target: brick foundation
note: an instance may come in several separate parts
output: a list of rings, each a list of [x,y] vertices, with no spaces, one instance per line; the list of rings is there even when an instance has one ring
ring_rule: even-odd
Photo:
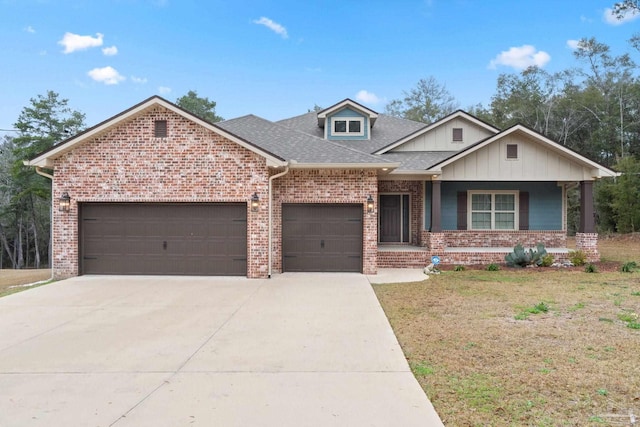
[[[600,256],[597,245],[598,243],[598,233],[576,233],[576,250],[580,250],[584,252],[586,256],[588,262],[600,262]]]
[[[553,248],[566,247],[566,232],[553,230],[549,231],[483,231],[461,230],[447,230],[443,232],[445,236],[445,242],[447,247],[514,247],[519,243],[526,247],[535,247],[537,243],[543,243],[546,247]]]
[[[408,251],[390,251],[382,249],[377,252],[378,260],[378,268],[423,268],[430,263],[430,256],[429,252],[424,250]]]

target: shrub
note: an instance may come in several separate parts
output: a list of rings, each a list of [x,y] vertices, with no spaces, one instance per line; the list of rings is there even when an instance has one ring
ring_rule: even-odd
[[[588,273],[597,273],[598,271],[597,266],[591,263],[590,263],[585,266],[585,272]]]
[[[488,265],[487,265],[485,269],[487,271],[498,271],[500,270],[500,266],[498,264],[492,263]]]
[[[629,273],[634,272],[637,268],[637,263],[634,261],[630,261],[625,263],[621,266],[621,271],[624,272]]]
[[[524,267],[528,265],[533,265],[540,266],[542,262],[542,259],[547,253],[542,243],[538,243],[535,250],[533,248],[526,251],[522,245],[518,244],[514,247],[514,251],[505,257],[508,266],[513,267]]]
[[[542,257],[541,261],[540,266],[544,267],[548,267],[552,266],[555,260],[553,255],[548,253]]]
[[[463,265],[457,265],[454,267],[454,271],[465,271],[466,269],[467,268]]]
[[[582,251],[580,250],[576,250],[578,251],[570,251],[568,255],[568,257],[571,262],[574,266],[580,266],[585,265],[586,261],[586,254]]]

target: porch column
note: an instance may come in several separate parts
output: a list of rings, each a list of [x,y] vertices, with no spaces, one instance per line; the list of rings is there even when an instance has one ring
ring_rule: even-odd
[[[441,217],[441,181],[437,180],[433,180],[432,183],[431,206],[431,233],[438,233],[442,232]]]
[[[593,200],[593,181],[580,181],[580,191],[581,199],[579,233],[595,233],[594,205]]]

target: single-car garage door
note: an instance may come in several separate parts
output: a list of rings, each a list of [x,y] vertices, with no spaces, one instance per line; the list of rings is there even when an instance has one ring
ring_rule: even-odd
[[[363,231],[363,210],[362,205],[328,204],[282,204],[282,237],[283,271],[287,272],[314,271],[337,272],[362,272]]]
[[[247,217],[245,204],[216,204],[94,203],[85,203],[81,205],[80,253],[81,271],[85,274],[215,275],[247,275]]]

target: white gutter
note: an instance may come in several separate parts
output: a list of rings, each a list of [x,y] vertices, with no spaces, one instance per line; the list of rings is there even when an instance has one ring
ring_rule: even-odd
[[[292,161],[287,163],[284,171],[273,176],[269,177],[268,188],[268,243],[269,247],[268,252],[268,278],[271,278],[272,270],[272,244],[273,222],[273,211],[272,188],[272,183],[274,179],[281,177],[285,175],[289,172],[289,163],[295,163]]]

